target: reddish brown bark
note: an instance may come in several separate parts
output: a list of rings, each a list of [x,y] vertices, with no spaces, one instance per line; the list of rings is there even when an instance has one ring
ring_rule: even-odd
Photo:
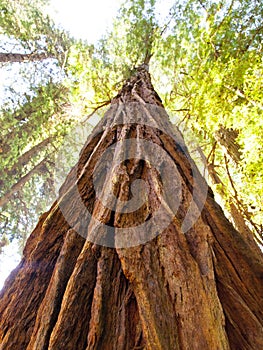
[[[201,204],[204,181],[198,174],[194,182],[193,173],[196,169],[187,152],[179,132],[174,133],[159,98],[150,83],[149,73],[139,69],[113,101],[110,109],[89,138],[81,154],[77,166],[72,170],[60,191],[60,197],[48,213],[44,214],[28,240],[22,261],[17,269],[9,277],[2,292],[0,309],[1,325],[0,337],[2,350],[34,350],[94,349],[125,350],[136,349],[161,350],[188,349],[195,350],[252,349],[257,350],[263,347],[262,330],[262,255],[254,242],[245,240],[226,219],[209,190],[202,210]],[[132,247],[126,247],[120,244],[127,240],[127,245],[135,236],[138,225],[150,220],[161,205],[160,199],[165,183],[162,178],[163,174],[180,182],[182,196],[176,214],[161,234],[149,236],[148,242]],[[142,158],[144,151],[138,146],[136,150],[137,157],[128,158],[132,151],[123,141],[132,138],[136,140],[147,140],[166,151],[178,171],[167,173],[166,165],[161,156],[156,154],[156,162],[163,165],[164,173],[158,173],[152,164]],[[130,184],[137,179],[143,179],[148,185],[148,194],[140,191],[136,194],[144,198],[143,204],[133,212],[125,212],[123,204],[132,199]],[[99,160],[107,149],[117,141],[122,141],[120,148],[116,149],[105,158],[106,175],[98,166],[98,185],[113,211],[96,195],[92,177]],[[200,205],[201,213],[185,234],[182,225],[194,196],[196,211]],[[178,196],[175,191],[165,197],[165,210],[152,227],[157,229],[169,216],[172,200]],[[127,160],[115,166],[123,151],[127,156]],[[94,242],[111,242],[112,248],[98,245]],[[128,237],[122,236],[123,228],[130,228]],[[119,201],[109,196],[111,188]],[[94,218],[99,219],[104,225],[97,226]],[[77,232],[84,232],[88,239],[84,239]],[[74,177],[77,172],[77,192]],[[78,192],[85,206],[79,202]],[[88,213],[92,213],[91,221]]]

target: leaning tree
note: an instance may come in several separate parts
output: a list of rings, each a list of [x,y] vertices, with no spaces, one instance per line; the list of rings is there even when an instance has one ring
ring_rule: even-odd
[[[60,190],[59,197],[48,212],[42,215],[27,242],[22,260],[17,268],[10,275],[1,293],[1,350],[118,349],[210,349],[252,349],[257,350],[263,348],[262,323],[262,280],[263,272],[262,255],[257,245],[234,229],[223,213],[190,156],[179,131],[173,128],[160,100],[151,83],[147,67],[141,66],[127,81],[119,93],[113,100],[108,111],[89,137],[80,154],[79,160],[70,172]]]

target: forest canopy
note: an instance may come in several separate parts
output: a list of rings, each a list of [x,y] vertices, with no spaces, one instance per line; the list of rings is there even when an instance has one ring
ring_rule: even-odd
[[[262,53],[263,25],[263,10],[261,1],[229,0],[222,1],[190,0],[176,1],[167,13],[160,12],[162,0],[130,0],[123,3],[112,26],[95,45],[72,37],[52,20],[46,11],[47,1],[3,0],[0,5],[0,34],[1,40],[0,69],[7,77],[4,92],[1,97],[0,124],[1,129],[0,150],[0,248],[16,238],[23,247],[28,235],[36,223],[39,216],[55,198],[54,162],[65,137],[77,124],[88,120],[93,113],[101,115],[100,111],[107,107],[134,68],[142,64],[149,65],[155,88],[161,97],[173,123],[179,127],[191,149],[192,134],[198,142],[192,148],[192,155],[197,157],[201,166],[207,168],[207,179],[229,219],[242,234],[262,244],[263,234],[263,137],[262,133],[263,121],[263,57]]]

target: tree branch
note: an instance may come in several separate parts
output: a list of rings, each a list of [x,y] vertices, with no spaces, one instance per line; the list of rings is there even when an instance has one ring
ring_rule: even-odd
[[[54,135],[53,137],[49,137],[39,143],[31,148],[31,149],[20,156],[17,161],[12,167],[11,169],[5,169],[1,172],[4,173],[5,173],[9,175],[16,175],[18,171],[19,168],[25,166],[32,158],[33,157],[42,150],[49,144],[52,143],[50,142],[54,139]]]
[[[90,113],[90,114],[85,117],[85,119],[80,123],[82,124],[86,123],[88,119],[92,116],[101,108],[105,106],[110,104],[111,102],[111,100],[109,100],[104,102],[98,106],[92,109],[94,110]]]
[[[45,158],[30,171],[24,176],[15,184],[11,187],[9,191],[4,194],[0,199],[0,207],[5,205],[10,200],[12,196],[22,188],[29,179],[33,177],[36,173],[41,173],[41,171],[45,165],[47,159]]]

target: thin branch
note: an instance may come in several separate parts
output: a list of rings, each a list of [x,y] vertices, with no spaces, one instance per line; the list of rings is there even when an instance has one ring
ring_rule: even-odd
[[[173,13],[172,15],[171,13],[170,18],[166,24],[164,26],[160,33],[160,36],[162,36],[165,32],[169,26],[171,22],[174,17]]]
[[[208,13],[207,9],[201,0],[198,0],[198,2],[201,6],[206,12],[207,13]]]
[[[255,230],[259,235],[261,238],[262,234],[261,235],[260,230],[256,224],[252,221],[249,214],[245,208],[244,207],[242,203],[239,199],[238,197],[238,193],[235,187],[234,182],[230,174],[229,168],[228,165],[228,161],[226,155],[224,155],[224,157],[226,168],[227,174],[229,178],[230,182],[234,192],[234,198],[236,201],[238,208],[243,214],[249,222],[254,228]],[[255,234],[254,233],[254,237],[257,238]]]
[[[239,52],[243,54],[249,49],[255,38],[259,33],[260,35],[260,31],[263,29],[263,25],[259,26],[257,29],[256,28],[254,33],[245,47],[245,48],[239,50]]]
[[[214,161],[215,157],[214,157],[217,144],[217,142],[214,142],[214,143],[209,154],[207,158],[207,163],[212,155],[212,164],[214,164]]]
[[[189,111],[191,110],[187,108],[183,108],[181,109],[177,109],[171,110],[174,112],[188,111]]]
[[[263,110],[263,106],[262,105],[258,105],[255,101],[251,100],[244,95],[239,89],[235,89],[230,86],[226,85],[224,85],[225,88],[231,91],[237,95],[237,96],[242,98],[246,100],[246,101],[250,103],[255,107],[257,107],[261,109],[262,110]]]
[[[177,126],[180,127],[182,123],[183,124],[186,120],[186,125],[189,120],[191,116],[189,112],[189,110],[180,122],[179,120],[179,122]]]
[[[94,110],[90,113],[90,114],[85,117],[85,118],[81,123],[81,124],[85,124],[89,118],[93,116],[99,109],[105,106],[110,104],[111,102],[111,100],[107,100],[109,101],[106,101],[100,105],[92,109]]]
[[[229,170],[228,163],[229,162],[225,154],[224,157],[224,158],[226,169],[227,174],[232,188],[234,192],[234,197],[237,201],[239,204],[238,193],[235,187],[234,182],[232,178]]]
[[[232,0],[230,5],[228,9],[226,14],[224,16],[222,20],[215,29],[213,33],[212,32],[210,37],[213,38],[215,34],[216,34],[223,24],[228,17],[232,10],[234,5],[235,0]]]

